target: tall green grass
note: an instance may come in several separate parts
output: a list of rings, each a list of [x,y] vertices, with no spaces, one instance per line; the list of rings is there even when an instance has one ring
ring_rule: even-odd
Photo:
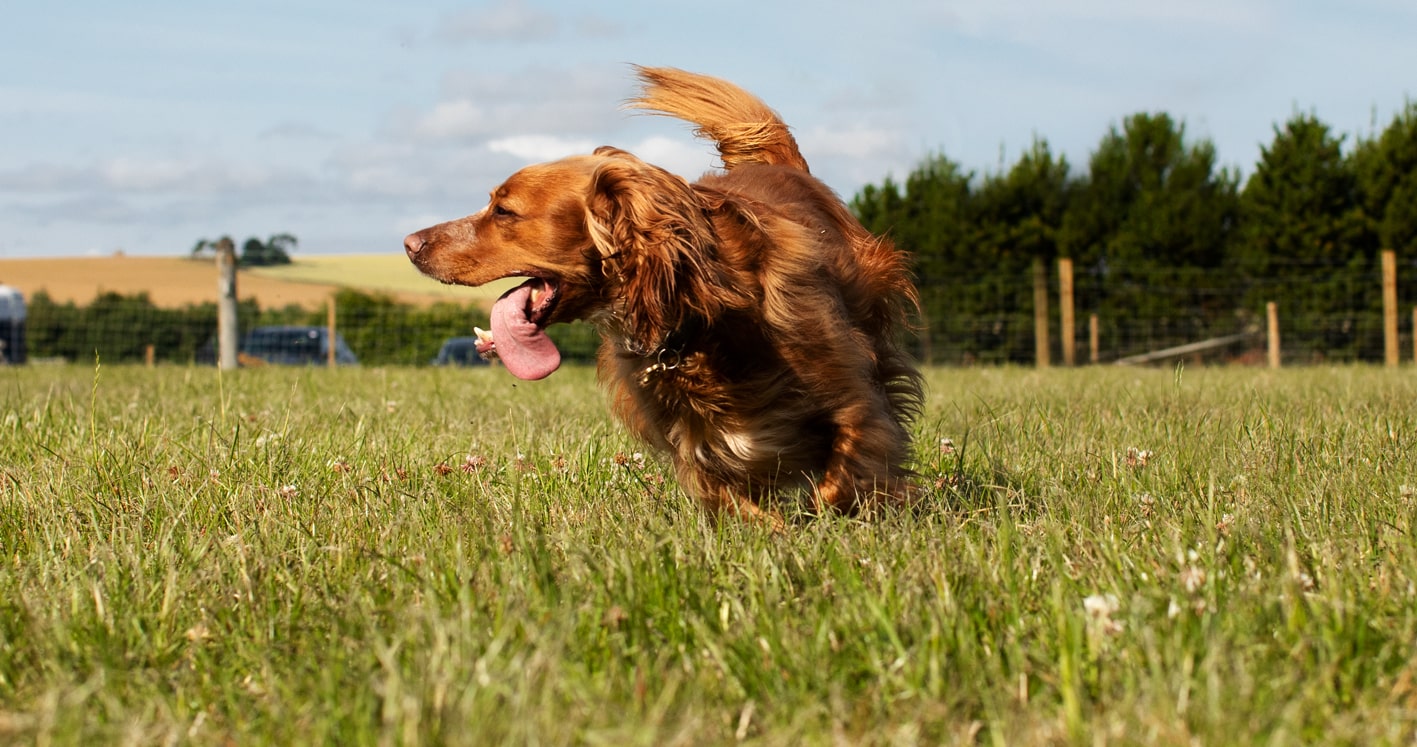
[[[610,423],[590,371],[569,369],[539,384],[518,383],[498,370],[243,370],[89,367],[0,369],[0,742],[52,744],[666,744],[1411,743],[1417,730],[1417,375],[1369,368],[1031,371],[1008,369],[930,371],[928,412],[917,427],[919,468],[933,495],[927,510],[868,523],[834,519],[798,524],[782,537],[732,522],[715,527],[678,490],[664,465]]]

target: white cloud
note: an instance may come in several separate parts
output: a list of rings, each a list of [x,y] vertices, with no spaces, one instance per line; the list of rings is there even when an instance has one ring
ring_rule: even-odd
[[[997,0],[987,3],[952,0],[936,8],[935,13],[947,25],[968,35],[1032,41],[1054,37],[1065,43],[1068,35],[1059,33],[1059,29],[1079,25],[1092,28],[1139,25],[1145,27],[1180,25],[1222,30],[1251,31],[1264,28],[1273,18],[1277,7],[1268,2],[1235,3],[1228,0],[1197,0],[1181,3],[1164,0],[1077,0],[1067,3],[1059,3],[1048,0]]]
[[[332,140],[336,138],[334,134],[322,128],[302,122],[292,121],[286,121],[268,128],[259,134],[259,139],[264,140],[324,141]]]
[[[493,152],[511,155],[532,162],[550,161],[581,153],[588,153],[597,146],[593,141],[548,135],[516,135],[488,141],[487,148]]]
[[[535,41],[548,39],[556,35],[560,24],[554,15],[538,10],[519,0],[505,0],[495,5],[447,14],[440,19],[435,36],[441,40],[452,43],[472,42],[523,41]]]
[[[454,169],[451,164],[458,160],[459,151],[436,153],[409,143],[368,142],[353,146],[342,147],[333,153],[327,165],[335,175],[335,189],[352,195],[376,198],[423,196],[449,182]]]
[[[0,171],[0,191],[22,193],[30,193],[81,189],[91,187],[96,183],[93,172],[75,167],[48,163],[35,163],[9,170]]]
[[[88,246],[186,250],[198,235],[295,230],[305,246],[389,246],[388,228],[402,216],[462,216],[484,205],[487,192],[523,164],[613,144],[689,179],[718,166],[714,150],[672,119],[632,116],[616,106],[636,90],[629,62],[677,65],[735,80],[787,116],[816,175],[844,193],[906,171],[936,150],[981,173],[1012,160],[1037,135],[1079,168],[1110,124],[1134,111],[1164,110],[1215,140],[1223,161],[1252,164],[1257,148],[1294,109],[1313,110],[1345,134],[1383,127],[1410,91],[1415,47],[1402,35],[1417,17],[1412,0],[1363,0],[1331,6],[1263,0],[1078,0],[1069,4],[1042,0],[902,0],[885,10],[866,3],[834,14],[802,2],[755,5],[755,23],[724,30],[721,7],[669,3],[650,14],[633,5],[567,3],[560,0],[486,0],[420,8],[379,4],[336,17],[292,11],[269,17],[192,5],[190,14],[100,4],[61,23],[35,3],[15,5],[14,27],[28,30],[0,48],[6,68],[33,72],[0,89],[0,253],[10,246],[59,251]],[[731,34],[745,48],[776,50],[773,64],[729,53],[705,29]],[[850,45],[821,44],[844,26],[856,32]],[[798,35],[774,32],[797,23]],[[231,68],[232,53],[248,63]]]
[[[422,175],[413,173],[408,169],[391,164],[370,164],[350,170],[346,173],[344,182],[347,187],[358,193],[369,196],[392,197],[411,197],[424,194],[430,189],[432,180]]]
[[[695,179],[704,172],[721,166],[713,146],[701,140],[677,139],[660,136],[651,136],[631,146],[621,146],[641,159],[645,161],[690,179]]]
[[[421,113],[405,116],[391,127],[395,137],[406,137],[429,142],[474,140],[479,138],[515,136],[529,132],[584,135],[611,130],[624,123],[626,115],[615,106],[629,91],[620,70],[613,68],[599,69],[561,70],[536,67],[512,73],[455,71],[444,77],[442,99]]]
[[[901,133],[864,126],[853,126],[846,129],[831,129],[817,128],[801,133],[795,133],[801,148],[810,161],[814,158],[843,157],[858,159],[865,159],[891,155],[900,150]]]
[[[204,169],[194,162],[169,159],[148,160],[129,157],[118,157],[98,166],[98,171],[105,185],[119,190],[152,191],[168,190],[181,186],[191,186],[198,182],[197,174]]]
[[[486,134],[488,127],[488,117],[485,110],[465,99],[440,102],[429,113],[418,119],[414,126],[415,134],[424,138],[439,139],[459,139]]]
[[[0,114],[8,116],[19,116],[34,117],[40,115],[75,116],[90,116],[113,108],[119,104],[118,98],[106,94],[3,85],[0,89]]]
[[[279,200],[289,195],[291,190],[310,184],[314,180],[307,175],[277,163],[234,162],[216,159],[151,158],[124,156],[103,161],[94,168],[99,180],[105,187],[125,192],[185,195],[198,194],[249,194],[259,198]]]
[[[34,163],[13,170],[0,172],[0,191],[82,193],[111,190],[119,193],[166,194],[179,195],[237,193],[273,193],[309,184],[312,180],[309,176],[277,164],[238,163],[208,158],[195,159],[119,156],[81,166],[46,163]]]
[[[517,43],[540,42],[563,38],[568,31],[571,37],[602,40],[620,37],[624,34],[622,25],[610,17],[599,15],[582,15],[571,17],[563,12],[556,14],[542,10],[523,0],[502,0],[498,3],[445,14],[440,18],[433,34],[434,38],[449,44],[480,43]]]

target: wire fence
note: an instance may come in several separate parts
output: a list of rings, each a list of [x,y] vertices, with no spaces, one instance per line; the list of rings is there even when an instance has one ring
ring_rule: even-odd
[[[1049,316],[1046,329],[1047,364],[1079,363],[1153,362],[1181,358],[1212,364],[1264,364],[1270,343],[1265,302],[1235,307],[1222,315],[1196,313],[1149,317],[1081,311],[1069,337],[1056,311]],[[954,314],[937,319],[913,338],[918,359],[940,365],[1016,364],[1029,366],[1039,362],[1039,327],[1031,307],[980,314]],[[1288,312],[1277,304],[1279,347],[1284,364],[1304,365],[1329,363],[1384,362],[1388,345],[1383,312],[1359,309],[1331,312]],[[1417,323],[1417,309],[1399,322],[1396,341],[1404,360],[1413,359],[1412,330]],[[1070,339],[1074,354],[1065,355]]]
[[[1186,360],[1208,363],[1266,364],[1275,356],[1285,365],[1342,362],[1392,362],[1394,352],[1407,362],[1417,356],[1413,332],[1417,320],[1417,277],[1398,290],[1398,279],[1376,269],[1332,275],[1319,284],[1310,270],[1290,277],[1274,275],[1257,282],[1172,285],[1112,282],[1086,275],[1073,282],[1059,269],[1010,278],[944,283],[921,287],[923,320],[906,341],[923,363],[939,365],[1059,365]],[[105,294],[84,305],[54,303],[42,296],[29,300],[27,320],[4,320],[0,352],[8,360],[207,365],[213,363],[218,317],[215,303],[172,309],[154,307],[146,298]],[[447,303],[419,307],[344,289],[319,308],[262,309],[246,300],[237,311],[240,336],[247,339],[257,327],[294,326],[335,332],[362,365],[431,366],[449,338],[471,336],[474,326],[489,327],[485,308]],[[553,327],[550,332],[568,363],[592,363],[600,340],[592,326],[580,323]],[[326,347],[294,360],[314,364],[327,362]]]
[[[448,340],[472,336],[475,327],[490,328],[486,310],[476,305],[444,303],[421,307],[347,289],[333,293],[326,304],[312,308],[261,309],[251,300],[241,302],[236,315],[242,365],[269,363],[432,366]],[[172,309],[156,308],[141,298],[109,295],[84,306],[50,303],[42,297],[29,304],[22,345],[28,362],[129,363],[215,365],[218,359],[218,311],[215,303]],[[599,341],[594,329],[585,323],[554,326],[549,332],[569,362],[592,362]],[[460,355],[451,364],[468,363],[466,356]]]
[[[919,359],[944,365],[1023,364],[1156,363],[1179,359],[1210,363],[1298,365],[1361,362],[1391,363],[1417,358],[1417,262],[1400,263],[1394,252],[1382,252],[1380,260],[1276,265],[1263,274],[1175,272],[1174,282],[1160,283],[1145,274],[1087,273],[1075,279],[1070,259],[1057,260],[1056,269],[1038,262],[1031,273],[921,287],[926,323],[915,338]]]
[[[1089,314],[1079,321],[1072,338],[1074,364],[1162,362],[1168,360],[1184,359],[1211,364],[1265,364],[1270,344],[1264,304],[1256,308],[1238,308],[1226,323],[1202,318],[1134,318]],[[938,323],[913,340],[919,360],[938,365],[1038,364],[1038,331],[1031,311],[958,316]],[[1278,324],[1282,362],[1288,366],[1332,363],[1384,362],[1386,346],[1382,313],[1360,311],[1284,316],[1281,309]],[[1055,317],[1049,320],[1046,363],[1053,365],[1068,364],[1060,321]],[[1397,344],[1404,361],[1413,360],[1412,328],[1417,322],[1417,313],[1398,328]]]

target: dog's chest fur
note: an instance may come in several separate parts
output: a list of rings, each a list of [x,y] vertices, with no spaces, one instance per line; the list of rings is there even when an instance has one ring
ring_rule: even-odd
[[[616,370],[601,373],[610,386],[615,413],[638,436],[670,454],[678,471],[704,471],[718,476],[722,482],[752,493],[803,482],[822,470],[830,448],[830,429],[823,414],[787,369],[778,367],[752,371],[726,361],[712,350],[645,356],[614,356],[610,363]]]

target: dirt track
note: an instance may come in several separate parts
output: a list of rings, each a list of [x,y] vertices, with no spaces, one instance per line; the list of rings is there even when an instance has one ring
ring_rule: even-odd
[[[102,292],[115,292],[127,295],[143,292],[159,307],[172,308],[217,300],[217,279],[214,262],[172,258],[114,256],[97,258],[28,259],[0,259],[0,284],[18,288],[27,299],[42,289],[55,301],[87,304]],[[254,297],[262,308],[278,308],[293,304],[311,308],[322,305],[337,288],[333,285],[282,281],[239,270],[237,282],[238,297],[244,300]],[[395,292],[390,294],[402,301],[421,305],[448,298],[434,295]]]

